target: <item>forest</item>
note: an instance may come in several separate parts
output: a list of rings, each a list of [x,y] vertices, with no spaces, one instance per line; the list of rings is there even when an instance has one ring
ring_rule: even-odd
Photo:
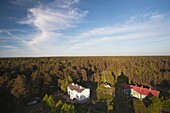
[[[99,100],[104,98],[102,94],[102,87],[100,83],[104,82],[103,77],[104,75],[108,83],[113,87],[115,87],[116,80],[118,76],[122,74],[128,77],[128,82],[131,84],[143,85],[147,87],[151,87],[156,89],[160,91],[160,96],[170,99],[170,56],[125,56],[127,57],[119,56],[114,57],[49,57],[13,58],[1,58],[0,61],[0,109],[1,113],[6,113],[11,112],[17,113],[23,112],[26,107],[28,102],[34,97],[40,97],[41,99],[46,98],[43,96],[51,95],[58,91],[66,93],[66,88],[69,83],[73,82],[86,85],[92,83],[96,83],[98,87],[94,90],[100,94],[96,96]],[[67,110],[68,105],[63,103],[63,107],[64,105]],[[110,90],[111,94],[114,90]],[[114,111],[114,104],[113,109],[111,108],[112,111]],[[58,102],[62,103],[61,102],[58,98]],[[71,109],[74,107],[70,105]],[[76,105],[74,109],[78,108]],[[139,103],[136,100],[135,103]],[[77,112],[80,110],[74,110]],[[109,96],[106,97],[110,98]]]

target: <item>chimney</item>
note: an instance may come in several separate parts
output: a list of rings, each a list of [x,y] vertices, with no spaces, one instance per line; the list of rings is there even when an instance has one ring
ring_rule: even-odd
[[[141,86],[140,89],[141,91],[143,88],[143,86]]]

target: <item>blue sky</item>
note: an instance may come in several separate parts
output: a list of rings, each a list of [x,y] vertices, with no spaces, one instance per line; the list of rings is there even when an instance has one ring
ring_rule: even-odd
[[[0,0],[0,57],[27,57],[50,56],[107,56],[140,55],[170,55],[170,0],[99,0],[31,0]]]

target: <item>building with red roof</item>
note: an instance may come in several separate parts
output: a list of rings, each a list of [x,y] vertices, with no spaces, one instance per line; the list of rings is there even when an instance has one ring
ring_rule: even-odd
[[[160,92],[156,90],[154,90],[150,88],[149,89],[147,88],[143,88],[145,87],[141,86],[142,87],[133,85],[126,84],[122,84],[122,88],[124,93],[129,96],[135,97],[140,99],[144,99],[145,97],[152,96],[159,96],[159,94]]]

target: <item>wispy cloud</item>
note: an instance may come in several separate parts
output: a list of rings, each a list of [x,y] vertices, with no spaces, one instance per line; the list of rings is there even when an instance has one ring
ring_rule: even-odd
[[[80,36],[85,38],[93,36],[101,36],[112,35],[121,33],[125,33],[137,31],[143,30],[147,28],[153,28],[153,26],[149,26],[148,24],[142,24],[138,23],[140,24],[130,24],[132,25],[127,24],[117,25],[110,27],[104,27],[92,29],[86,32],[81,33]]]
[[[16,5],[21,5],[28,4],[30,5],[25,5],[24,9],[26,9],[26,17],[23,13],[24,18],[20,18],[17,22],[18,25],[14,26],[14,29],[0,29],[0,36],[2,33],[2,37],[0,37],[0,42],[2,45],[0,46],[1,54],[5,55],[14,54],[15,56],[19,56],[18,54],[25,56],[63,55],[113,55],[113,53],[118,54],[134,54],[155,53],[158,49],[161,54],[161,48],[164,52],[169,52],[166,48],[170,47],[169,44],[170,40],[169,35],[170,37],[170,12],[160,12],[157,10],[144,11],[138,12],[134,15],[123,16],[128,19],[122,22],[122,20],[113,22],[110,18],[112,24],[106,24],[103,26],[104,23],[102,20],[98,21],[93,20],[98,18],[91,16],[94,14],[88,14],[88,11],[84,10],[81,10],[82,4],[78,5],[78,3],[82,1],[76,0],[48,0],[50,1],[42,0],[10,0]],[[92,19],[93,25],[90,25],[89,20],[85,19]],[[106,17],[115,18],[112,16],[107,16],[111,13],[106,13]],[[123,17],[119,14],[111,14],[119,17]],[[89,10],[93,13],[93,8]],[[34,4],[30,2],[30,1],[36,2]],[[83,6],[84,9],[87,8]],[[100,22],[103,22],[101,25]]]
[[[15,5],[24,5],[28,3],[30,3],[36,1],[36,2],[40,0],[10,0],[9,2]]]
[[[4,33],[8,35],[10,39],[16,41],[20,43],[25,43],[25,40],[22,39],[17,37],[10,32],[13,31],[19,31],[19,29],[14,29],[10,30],[4,29],[0,29],[0,33]],[[2,38],[4,37],[0,37],[0,41]],[[24,32],[22,30],[19,32]],[[4,39],[2,40],[6,40],[8,39]]]
[[[30,46],[38,44],[51,38],[60,38],[58,37],[63,35],[62,34],[60,31],[61,30],[70,29],[68,28],[76,27],[76,24],[80,23],[83,17],[85,17],[87,13],[87,11],[82,11],[79,9],[74,7],[74,4],[78,2],[78,0],[68,0],[64,1],[58,1],[58,4],[56,3],[57,1],[51,3],[46,5],[42,4],[34,8],[29,9],[28,12],[29,12],[26,19],[19,21],[18,23],[22,24],[26,24],[30,25],[34,27],[38,30],[37,35],[37,36],[30,41],[26,43]]]
[[[157,21],[162,20],[164,19],[164,15],[160,14],[153,14],[150,18],[153,20],[159,20]]]
[[[4,46],[0,46],[1,47],[7,49],[16,49],[18,47],[14,46],[6,45]]]
[[[158,38],[163,36],[164,37],[170,35],[170,33],[165,33],[155,32],[157,33],[153,32],[155,33],[151,32],[146,32],[148,33],[133,33],[121,35],[106,37],[104,37],[100,38],[100,37],[97,39],[92,39],[87,41],[75,43],[74,46],[73,45],[70,49],[72,50],[77,49],[81,49],[89,47],[91,47],[102,44],[106,44],[107,46],[107,43],[121,41],[127,40],[131,40],[143,38],[151,38],[153,37]]]
[[[156,12],[152,12],[150,13],[144,13],[135,15],[129,18],[126,22],[112,26],[103,27],[91,29],[88,31],[80,33],[78,36],[74,36],[77,37],[73,39],[69,42],[72,44],[71,50],[94,47],[94,46],[103,45],[107,45],[108,43],[112,43],[120,41],[129,40],[144,39],[149,40],[149,39],[154,37],[156,41],[156,38],[163,38],[169,36],[170,36],[170,29],[169,27],[170,23],[168,23],[165,21],[162,20],[168,18],[169,18],[170,14],[166,13],[166,14]]]

